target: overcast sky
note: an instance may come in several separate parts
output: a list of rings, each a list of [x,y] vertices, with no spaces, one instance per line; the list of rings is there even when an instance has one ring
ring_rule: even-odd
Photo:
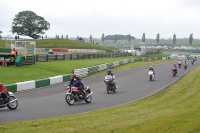
[[[156,38],[157,33],[160,33],[160,38],[166,38],[173,37],[173,34],[176,34],[176,38],[189,37],[189,34],[193,33],[193,37],[200,40],[200,0],[0,0],[0,28],[3,32],[3,36],[11,33],[11,26],[15,15],[22,11],[30,10],[34,12],[38,15],[44,17],[50,24],[50,30],[46,31],[46,35],[50,37],[55,37],[55,35],[67,35],[67,33],[69,37],[76,37],[77,35],[83,37],[89,37],[91,33],[93,38],[101,38],[102,34],[109,35],[119,34],[124,35],[130,34],[137,38],[141,38],[144,32],[147,38]]]

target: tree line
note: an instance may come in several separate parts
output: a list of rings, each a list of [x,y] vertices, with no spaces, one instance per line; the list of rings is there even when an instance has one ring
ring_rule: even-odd
[[[16,33],[19,35],[24,35],[29,36],[35,39],[41,38],[47,38],[47,34],[45,37],[42,35],[46,33],[44,32],[50,29],[50,23],[47,21],[42,17],[31,11],[26,10],[28,11],[26,11],[22,11],[15,15],[15,16],[12,23],[11,31],[13,34]],[[119,34],[113,35],[109,35],[105,36],[103,32],[101,39],[104,44],[105,39],[106,40],[115,40],[116,43],[119,40],[128,40],[129,44],[131,41],[131,39],[135,39],[135,37],[130,35],[117,35]],[[192,45],[193,41],[193,34],[190,34],[189,37],[189,44]],[[156,36],[156,42],[159,43],[160,41],[160,36],[159,32]],[[174,34],[173,37],[173,43],[175,46],[176,42],[176,34]],[[63,39],[64,37],[63,35],[59,36],[60,35],[56,35],[56,37],[54,37],[58,39],[61,38]],[[142,42],[145,42],[145,33],[143,33],[142,38]],[[80,37],[77,36],[77,40],[82,41],[84,41],[84,39]],[[94,43],[93,38],[92,40],[92,35],[90,35],[90,43]],[[0,38],[2,37],[1,34],[3,33],[0,29]],[[66,39],[68,39],[68,35],[66,35]]]

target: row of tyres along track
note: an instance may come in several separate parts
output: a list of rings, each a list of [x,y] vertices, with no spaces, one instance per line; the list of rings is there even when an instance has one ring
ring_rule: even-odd
[[[145,66],[121,71],[115,72],[114,73],[116,77],[116,82],[118,82],[118,88],[116,93],[107,94],[106,87],[103,81],[105,75],[101,75],[89,78],[81,79],[85,86],[89,85],[93,93],[92,98],[92,102],[88,104],[84,102],[78,103],[74,103],[76,105],[70,106],[66,103],[65,98],[66,91],[65,90],[64,83],[33,90],[29,91],[20,92],[14,93],[18,100],[19,104],[17,109],[13,111],[6,108],[0,109],[0,122],[18,121],[27,120],[31,120],[35,119],[66,115],[86,112],[94,110],[106,108],[138,100],[153,94],[157,92],[166,86],[172,83],[178,79],[188,71],[198,65],[199,65],[199,61],[195,61],[194,65],[189,64],[187,70],[184,70],[184,68],[178,68],[178,72],[175,78],[174,76],[173,78],[171,70],[173,63],[168,63],[164,64],[154,65],[153,66],[156,72],[156,77],[155,81],[150,82],[147,74],[148,72],[149,66]]]

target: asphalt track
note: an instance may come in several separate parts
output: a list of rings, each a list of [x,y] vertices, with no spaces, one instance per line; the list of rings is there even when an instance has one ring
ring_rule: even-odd
[[[156,77],[155,81],[151,82],[149,81],[149,77],[147,74],[149,66],[147,66],[116,72],[114,72],[117,81],[119,86],[116,93],[107,94],[105,85],[103,81],[105,75],[96,76],[96,77],[81,79],[85,86],[89,85],[91,87],[91,91],[93,91],[92,102],[88,104],[84,102],[79,103],[75,103],[75,105],[71,106],[66,103],[65,98],[66,91],[65,90],[64,83],[29,91],[14,93],[18,100],[19,104],[17,109],[13,111],[6,108],[0,109],[0,122],[18,121],[27,120],[31,120],[40,118],[44,118],[58,116],[81,113],[90,111],[109,107],[126,103],[140,99],[155,93],[171,83],[177,79],[185,73],[185,72],[199,64],[200,61],[196,61],[193,66],[189,63],[187,70],[184,70],[184,68],[178,68],[178,72],[175,78],[174,76],[173,78],[171,70],[173,63],[162,64],[158,65],[153,65],[156,72]]]

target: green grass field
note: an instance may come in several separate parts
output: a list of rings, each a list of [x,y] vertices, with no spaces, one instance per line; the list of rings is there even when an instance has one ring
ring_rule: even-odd
[[[190,46],[188,38],[187,40],[180,39],[177,39],[176,41],[176,45]],[[173,45],[171,44],[173,44],[173,40],[168,40],[170,39],[162,40],[161,38],[160,43],[162,44],[166,44],[164,43],[169,44]],[[194,39],[192,45],[193,46],[200,46],[200,40],[198,39]],[[152,44],[156,45],[156,40],[154,39],[146,39],[145,42],[148,43],[154,43]],[[140,39],[135,39],[133,40],[132,38],[131,43],[140,43],[143,41]],[[105,40],[105,43],[108,44],[113,43],[114,40]],[[116,42],[121,43],[125,42],[128,43],[128,40],[119,40]],[[100,39],[98,42],[101,43]]]
[[[44,78],[61,75],[63,74],[67,74],[71,73],[73,69],[77,69],[82,68],[94,66],[101,64],[112,62],[125,59],[136,58],[141,58],[139,57],[132,56],[128,56],[126,57],[106,58],[91,59],[73,60],[62,60],[43,62],[36,62],[36,64],[30,65],[21,66],[17,67],[12,66],[4,67],[0,67],[0,71],[2,72],[1,76],[5,78],[1,78],[1,82],[4,84],[7,84],[12,83],[25,81],[29,80],[33,80],[37,79]]]
[[[200,104],[199,100],[200,94],[199,84],[200,80],[200,66],[193,70],[188,73],[175,84],[170,86],[164,90],[156,94],[141,100],[122,105],[104,109],[92,111],[85,113],[49,118],[35,120],[16,122],[8,122],[0,124],[0,132],[4,132],[11,133],[15,132],[18,133],[61,133],[105,133],[145,133],[149,132],[156,133],[200,133]],[[156,63],[163,63],[166,61],[158,61],[154,62],[142,62],[130,63],[119,67],[113,68],[113,71],[137,67],[143,65],[151,64]]]
[[[62,47],[72,49],[91,49],[108,50],[113,50],[113,48],[109,47],[106,46],[108,45],[102,45],[102,44],[101,40],[96,40],[94,41],[99,43],[99,45],[95,44],[92,44],[88,42],[81,42],[72,40],[58,39],[60,40],[54,39],[45,39],[43,40],[36,40],[36,47],[39,48],[47,48],[58,47]],[[181,46],[179,45],[190,46],[188,40],[178,39],[176,41],[176,45]],[[200,45],[200,40],[194,38],[192,46],[199,47]],[[173,41],[168,39],[169,40],[160,40],[160,43],[163,44],[173,44]],[[154,39],[146,39],[145,43],[152,43],[156,45],[156,40]],[[132,42],[130,43],[140,43],[143,41],[140,39],[135,39],[130,41]],[[0,38],[0,47],[5,47],[5,40],[1,40]],[[105,44],[108,44],[113,43],[114,40],[105,40]],[[110,46],[117,48],[124,46],[126,45],[118,45],[115,44]],[[126,43],[129,41],[127,40],[120,40],[116,41],[119,43],[126,42]],[[128,46],[127,44],[126,46],[126,47]]]
[[[46,39],[44,40],[35,40],[36,42],[36,48],[60,48],[77,49],[90,49],[107,50],[112,50],[113,48],[108,47],[100,45],[88,43],[89,42],[81,42],[72,40],[58,39],[60,40],[54,39]],[[6,41],[0,39],[0,47],[4,48],[6,43]]]
[[[138,58],[143,58],[140,56],[125,56],[127,57],[103,58],[86,59],[72,60],[60,60],[44,62],[36,62],[36,64],[30,65],[20,66],[16,67],[12,66],[4,67],[0,67],[0,71],[3,72],[1,75],[3,77],[0,82],[1,82],[4,84],[8,84],[12,83],[21,82],[29,80],[33,80],[50,77],[56,76],[64,74],[69,74],[75,69],[84,68],[98,65],[111,62],[117,61],[125,59]],[[164,57],[166,55],[162,53],[159,54],[155,54],[151,55],[148,56],[160,56]]]

